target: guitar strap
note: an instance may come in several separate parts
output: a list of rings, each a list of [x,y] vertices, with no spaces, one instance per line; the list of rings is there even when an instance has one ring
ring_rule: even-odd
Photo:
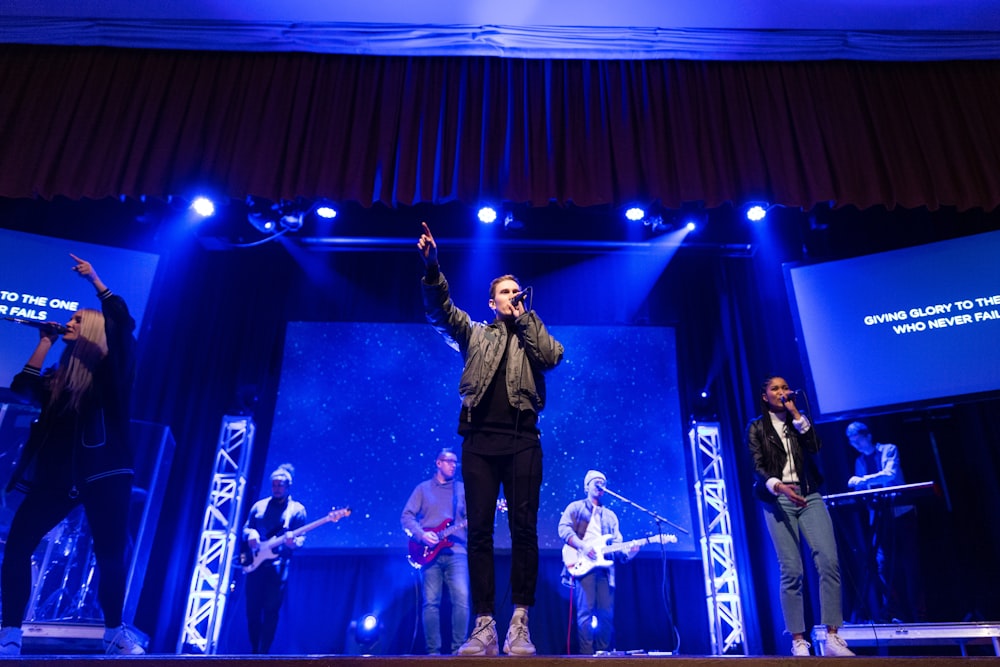
[[[595,505],[591,507],[592,514],[585,533],[584,538],[586,540],[596,537],[600,537],[603,533],[602,519],[600,507]]]
[[[283,513],[283,528],[285,533],[287,533],[289,529],[292,516],[292,500],[291,496],[288,496],[285,509]]]
[[[292,510],[291,496],[289,496],[287,500],[286,505],[281,514],[282,524],[276,527],[265,536],[264,539],[269,539],[288,532],[292,515],[291,508]]]
[[[452,482],[453,487],[452,492],[452,509],[453,525],[458,523],[459,519],[457,511],[457,487],[458,483],[457,479],[453,477]]]

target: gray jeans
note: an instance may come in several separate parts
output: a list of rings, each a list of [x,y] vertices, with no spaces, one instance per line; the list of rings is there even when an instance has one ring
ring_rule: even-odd
[[[804,508],[797,507],[783,495],[778,497],[776,503],[764,503],[765,522],[777,555],[780,573],[780,600],[786,631],[791,634],[805,633],[803,590],[804,568],[800,550],[800,536],[804,537],[809,547],[818,574],[820,593],[821,624],[838,628],[843,622],[841,591],[841,576],[832,522],[826,506],[818,492],[806,496],[807,504]]]

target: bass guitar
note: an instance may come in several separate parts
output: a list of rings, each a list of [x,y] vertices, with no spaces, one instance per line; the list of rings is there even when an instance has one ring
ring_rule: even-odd
[[[240,560],[244,573],[251,573],[266,561],[275,559],[278,555],[277,550],[284,543],[286,538],[290,533],[292,537],[296,538],[324,524],[336,522],[352,513],[350,507],[337,510],[333,510],[323,517],[307,524],[297,529],[276,535],[259,544],[256,550],[248,550],[241,554]]]
[[[626,542],[612,544],[613,535],[601,535],[585,540],[583,548],[578,550],[567,544],[563,544],[562,553],[563,561],[570,575],[577,578],[585,575],[595,568],[599,567],[606,568],[611,566],[614,562],[607,557],[616,553],[629,551],[634,547],[652,543],[677,543],[677,537],[672,534],[655,535]],[[596,553],[598,558],[591,560],[587,555],[592,548]]]

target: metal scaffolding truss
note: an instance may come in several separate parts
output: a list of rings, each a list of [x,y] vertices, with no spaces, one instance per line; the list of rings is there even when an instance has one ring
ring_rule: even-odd
[[[689,435],[696,480],[695,485],[701,530],[701,541],[706,593],[713,655],[746,654],[747,646],[739,579],[736,564],[731,520],[725,482],[719,424],[693,422]]]
[[[190,584],[188,599],[177,653],[215,654],[229,586],[233,560],[240,538],[240,518],[247,473],[255,432],[255,424],[250,416],[226,416],[222,420],[210,490],[205,508],[198,550]]]

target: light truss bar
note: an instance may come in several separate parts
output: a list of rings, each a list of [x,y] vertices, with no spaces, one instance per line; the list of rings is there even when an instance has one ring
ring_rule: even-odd
[[[701,542],[707,604],[713,655],[746,654],[747,648],[739,579],[736,564],[731,521],[725,483],[719,424],[693,422],[689,435],[696,481],[695,485],[701,530]]]
[[[186,610],[177,649],[178,653],[212,654],[216,652],[228,592],[232,562],[238,546],[240,527],[239,523],[248,467],[255,433],[255,424],[250,416],[224,416],[221,426],[210,489],[204,512],[198,551],[192,574]]]

